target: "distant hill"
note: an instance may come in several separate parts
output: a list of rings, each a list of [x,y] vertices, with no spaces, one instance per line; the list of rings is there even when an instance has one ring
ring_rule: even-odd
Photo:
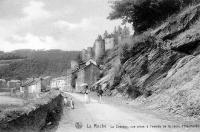
[[[55,76],[63,74],[66,74],[68,68],[70,68],[70,61],[76,59],[80,52],[76,51],[71,51],[53,50],[49,50],[45,51],[41,50],[31,50],[25,49],[23,50],[18,50],[10,52],[0,54],[0,78],[11,79],[24,79],[28,77],[38,77],[44,75],[51,75]]]

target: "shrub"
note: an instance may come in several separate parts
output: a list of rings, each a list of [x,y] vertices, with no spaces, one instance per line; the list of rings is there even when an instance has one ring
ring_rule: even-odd
[[[146,98],[152,95],[153,93],[153,92],[149,90],[150,91],[145,90],[143,93],[144,97]]]
[[[119,0],[113,3],[111,7],[112,7],[113,11],[110,13],[108,18],[112,20],[113,19],[121,19],[125,22],[133,23],[132,24],[136,33],[140,33],[147,30],[148,29],[153,27],[158,23],[174,13],[178,12],[179,11],[184,7],[192,3],[199,3],[200,0]]]
[[[135,99],[141,95],[141,91],[140,93],[139,88],[131,86],[132,85],[129,85],[127,91],[128,96],[133,99]]]

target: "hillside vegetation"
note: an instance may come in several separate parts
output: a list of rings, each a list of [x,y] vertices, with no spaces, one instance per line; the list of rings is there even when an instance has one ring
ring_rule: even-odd
[[[5,53],[0,55],[0,61],[2,65],[0,69],[0,78],[11,79],[24,79],[28,77],[37,77],[47,75],[59,75],[66,74],[67,70],[70,66],[71,60],[72,60],[76,59],[79,54],[79,52],[75,51],[71,51],[51,50],[45,51],[25,50],[19,50],[8,53]]]
[[[113,19],[119,19],[119,18],[123,19],[124,22],[127,22],[132,23],[136,33],[140,33],[147,30],[147,29],[152,28],[162,21],[166,19],[169,16],[180,11],[181,10],[191,4],[195,4],[200,2],[199,0],[118,0],[120,1],[115,1],[113,5],[112,6],[113,10],[110,14],[108,18],[112,20]]]

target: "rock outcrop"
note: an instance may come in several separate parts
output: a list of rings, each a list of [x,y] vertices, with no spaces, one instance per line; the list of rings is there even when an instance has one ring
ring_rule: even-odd
[[[146,98],[140,103],[144,103],[150,107],[148,108],[157,108],[169,111],[183,116],[198,117],[200,116],[199,110],[200,110],[200,67],[200,5],[196,5],[188,8],[178,14],[172,16],[165,22],[160,26],[153,30],[147,35],[143,38],[137,36],[133,38],[133,42],[128,51],[130,56],[128,60],[123,64],[120,73],[121,79],[119,84],[114,91],[115,94],[117,89],[121,93],[130,97],[137,98]],[[130,78],[131,82],[127,81],[127,76]],[[134,92],[139,92],[136,97]],[[139,35],[144,37],[144,34]]]

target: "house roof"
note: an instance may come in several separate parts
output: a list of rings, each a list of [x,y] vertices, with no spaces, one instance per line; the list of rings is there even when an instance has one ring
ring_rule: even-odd
[[[15,82],[13,83],[22,82],[20,80],[11,80],[7,82]]]
[[[98,81],[93,84],[92,86],[94,86],[98,84],[103,84],[101,83],[107,82],[112,78],[110,74],[109,74],[105,76]]]
[[[33,78],[29,79],[22,84],[22,87],[30,86],[35,84],[41,80],[41,78]]]
[[[91,63],[97,66],[97,62],[91,59],[90,60],[86,62],[86,66],[91,64]]]
[[[0,81],[6,82],[6,80],[4,79],[0,79]]]
[[[72,73],[78,72],[80,70],[84,69],[89,66],[91,65],[95,65],[97,68],[102,69],[98,66],[100,65],[97,65],[96,61],[95,61],[91,59],[88,61],[80,64],[79,67],[72,71]]]
[[[50,76],[44,76],[46,77],[41,78],[45,80],[46,79],[53,78]]]
[[[66,76],[63,76],[55,78],[51,79],[55,81],[56,80],[66,80]]]

